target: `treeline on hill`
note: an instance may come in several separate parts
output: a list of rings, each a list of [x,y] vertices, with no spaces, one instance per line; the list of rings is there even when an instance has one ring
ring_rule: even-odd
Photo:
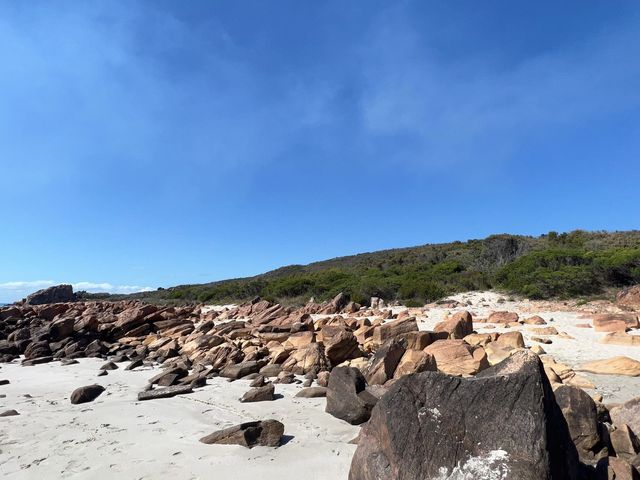
[[[574,232],[559,234],[554,232],[538,237],[507,235],[494,235],[485,239],[383,251],[333,259],[304,266],[289,266],[250,278],[230,280],[198,285],[186,285],[128,296],[156,302],[209,302],[214,303],[237,302],[257,296],[285,303],[304,303],[312,296],[318,301],[326,300],[341,292],[349,294],[354,301],[366,304],[372,296],[401,301],[408,305],[421,305],[458,292],[491,288],[497,288],[535,299],[580,297],[600,294],[610,287],[621,287],[640,282],[640,231],[620,232]]]

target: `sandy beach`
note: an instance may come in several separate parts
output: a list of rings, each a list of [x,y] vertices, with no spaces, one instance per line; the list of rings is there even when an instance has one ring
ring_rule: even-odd
[[[355,446],[347,443],[357,435],[359,429],[324,413],[325,399],[293,398],[301,385],[277,385],[276,392],[283,396],[274,401],[244,404],[237,401],[248,388],[248,381],[229,382],[222,378],[210,379],[206,387],[191,394],[172,398],[140,402],[135,398],[157,369],[145,368],[134,371],[114,370],[104,377],[95,377],[103,360],[82,358],[78,364],[62,366],[57,362],[25,368],[17,364],[1,365],[0,377],[9,379],[11,383],[1,387],[0,410],[15,408],[21,415],[0,419],[0,475],[9,479],[88,478],[156,479],[161,478],[191,479],[218,478],[300,478],[302,471],[307,479],[345,478]],[[258,447],[249,450],[241,446],[205,445],[198,442],[199,438],[221,428],[246,421],[268,418],[278,419],[285,424],[285,444],[278,448]],[[71,405],[68,397],[76,387],[93,383],[103,385],[107,390],[91,404]]]

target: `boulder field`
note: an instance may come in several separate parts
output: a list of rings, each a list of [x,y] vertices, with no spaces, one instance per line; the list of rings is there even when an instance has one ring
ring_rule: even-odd
[[[237,404],[277,401],[276,384],[304,383],[297,399],[326,398],[326,413],[361,428],[349,475],[349,480],[487,479],[510,480],[639,478],[638,404],[640,397],[620,405],[605,406],[581,389],[591,387],[589,380],[545,353],[540,344],[528,349],[521,331],[479,333],[474,330],[474,318],[468,310],[449,314],[430,331],[420,330],[416,316],[425,313],[415,309],[394,310],[377,298],[373,308],[354,304],[342,293],[326,304],[311,303],[296,309],[257,298],[238,306],[211,309],[201,306],[157,306],[134,301],[110,302],[77,302],[68,289],[55,287],[55,292],[39,292],[27,302],[0,308],[0,362],[20,362],[26,367],[59,360],[70,366],[79,357],[94,357],[106,359],[96,375],[113,375],[113,369],[138,370],[146,365],[161,365],[161,369],[136,396],[140,402],[188,394],[205,386],[212,377],[251,382]],[[282,441],[287,421],[247,418],[246,422],[214,432],[200,439],[203,444],[229,444],[286,448]],[[624,313],[593,315],[589,327],[607,334],[606,342],[630,344],[627,331],[639,328],[632,292],[622,298],[626,309]],[[521,316],[511,311],[494,311],[487,320],[498,325],[524,327],[544,340],[564,334],[536,315]],[[627,357],[616,357],[583,364],[580,370],[602,374],[640,376],[640,363]],[[109,391],[96,384],[80,387],[71,394],[71,404],[108,402]],[[15,409],[2,414],[9,423]],[[40,301],[63,298],[59,303]]]

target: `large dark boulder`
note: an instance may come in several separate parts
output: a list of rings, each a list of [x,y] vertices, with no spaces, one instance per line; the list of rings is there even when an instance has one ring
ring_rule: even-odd
[[[58,285],[43,289],[38,291],[27,296],[26,299],[26,304],[31,305],[38,305],[56,303],[61,303],[72,302],[76,300],[76,298],[71,285]]]
[[[459,378],[436,372],[427,372],[406,376],[398,380],[381,399],[373,410],[370,421],[362,429],[349,474],[350,480],[394,479],[399,480],[416,480],[446,478],[498,478],[502,480],[520,480],[577,479],[579,463],[578,455],[539,358],[531,352],[521,351],[473,378]]]
[[[326,396],[327,396],[326,412],[351,424],[356,425],[366,422],[369,418],[374,405],[377,403],[378,399],[366,390],[366,382],[362,374],[358,368],[346,367],[337,367],[332,370],[329,379]]]
[[[92,401],[96,399],[99,395],[105,391],[104,387],[100,385],[96,384],[77,388],[72,394],[70,400],[72,404],[78,404],[87,403]]]

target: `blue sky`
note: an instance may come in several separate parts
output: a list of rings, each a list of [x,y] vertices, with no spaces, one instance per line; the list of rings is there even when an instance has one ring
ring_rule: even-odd
[[[638,229],[640,164],[640,5],[635,1],[598,2],[417,1],[413,2],[341,1],[207,1],[0,2],[0,302],[11,301],[50,283],[68,282],[89,290],[125,291],[251,275],[284,265],[379,249],[481,237],[500,232],[534,234],[575,229]]]

